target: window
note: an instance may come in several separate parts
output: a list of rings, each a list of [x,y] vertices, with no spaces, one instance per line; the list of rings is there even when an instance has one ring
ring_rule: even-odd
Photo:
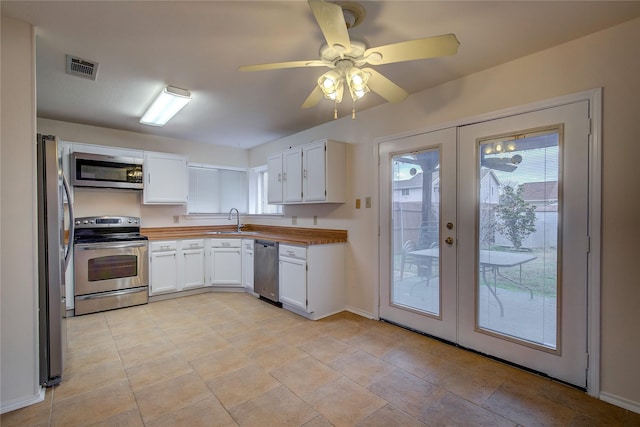
[[[232,208],[236,208],[242,213],[248,213],[247,171],[243,169],[222,168],[209,165],[189,164],[189,195],[187,209],[188,214],[198,214],[227,213]]]
[[[249,214],[257,214],[278,215],[282,214],[282,205],[267,204],[268,184],[268,173],[267,166],[265,165],[254,168],[249,171]]]
[[[410,192],[410,189],[406,188],[402,189],[401,190],[401,194],[404,196],[409,196]]]

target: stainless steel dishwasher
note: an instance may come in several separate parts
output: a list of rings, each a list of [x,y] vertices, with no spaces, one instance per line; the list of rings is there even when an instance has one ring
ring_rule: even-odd
[[[279,288],[278,283],[279,279],[278,268],[279,264],[278,255],[278,242],[259,240],[255,240],[254,251],[254,291],[258,293],[261,297],[265,298],[270,301],[279,304]]]

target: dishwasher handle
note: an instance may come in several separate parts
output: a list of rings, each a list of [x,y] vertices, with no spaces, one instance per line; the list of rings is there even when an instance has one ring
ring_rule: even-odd
[[[254,244],[257,245],[261,245],[265,247],[277,247],[278,243],[279,242],[274,241],[260,240],[255,240]]]

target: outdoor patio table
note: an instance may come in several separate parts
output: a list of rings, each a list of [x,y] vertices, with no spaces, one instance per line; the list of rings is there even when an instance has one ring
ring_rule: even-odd
[[[533,291],[528,286],[521,284],[522,276],[522,265],[537,258],[536,256],[523,253],[518,253],[484,250],[480,250],[480,270],[483,280],[490,292],[495,298],[499,305],[502,318],[504,311],[503,306],[498,296],[495,287],[495,278],[500,277],[528,290],[532,300],[533,296]],[[439,247],[423,249],[410,252],[409,254],[426,258],[430,264],[432,260],[437,260],[439,257]],[[499,270],[500,267],[515,267],[519,266],[519,280],[516,281],[501,274]],[[491,287],[489,282],[486,277],[487,270],[491,271],[494,275],[494,288]],[[432,278],[428,276],[427,280]]]

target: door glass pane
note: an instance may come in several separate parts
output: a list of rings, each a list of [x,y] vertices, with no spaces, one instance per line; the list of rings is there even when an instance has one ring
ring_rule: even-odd
[[[391,304],[440,316],[439,246],[440,176],[440,152],[438,148],[407,154],[392,156],[392,225],[393,263],[390,298]]]
[[[502,138],[479,141],[479,202],[478,207],[477,324],[481,329],[552,350],[557,349],[558,335],[557,329],[559,284],[558,276],[559,216],[560,207],[559,190],[559,146],[560,132],[558,128]]]

